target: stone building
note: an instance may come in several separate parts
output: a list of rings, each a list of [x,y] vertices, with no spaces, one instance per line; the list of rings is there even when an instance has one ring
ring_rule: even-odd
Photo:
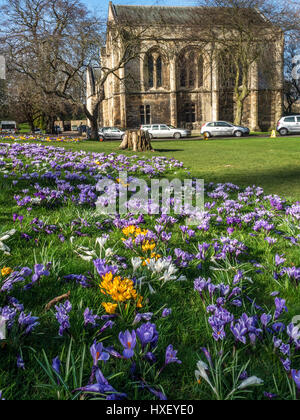
[[[205,122],[216,120],[233,121],[235,112],[234,95],[229,83],[220,76],[220,69],[209,42],[202,42],[200,31],[198,40],[192,36],[196,24],[200,29],[205,15],[205,8],[195,7],[124,6],[109,3],[107,39],[106,48],[102,49],[102,64],[111,68],[117,63],[119,51],[110,41],[111,33],[115,25],[129,24],[141,28],[145,27],[145,35],[141,40],[140,55],[118,71],[118,78],[110,74],[105,85],[105,98],[101,106],[101,125],[106,126],[116,126],[124,128],[132,128],[151,123],[161,123],[197,129]],[[283,101],[283,52],[284,44],[283,35],[278,30],[278,37],[272,46],[274,53],[272,66],[275,71],[271,84],[266,83],[266,78],[258,63],[253,63],[250,70],[250,93],[245,102],[243,122],[253,130],[273,128],[282,113]],[[261,15],[256,14],[262,25],[266,22]]]

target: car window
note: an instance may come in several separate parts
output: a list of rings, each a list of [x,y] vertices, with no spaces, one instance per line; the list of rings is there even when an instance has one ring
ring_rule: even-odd
[[[231,125],[225,122],[217,122],[216,125],[218,127],[231,127]]]
[[[152,130],[159,130],[159,125],[153,125],[152,128]]]
[[[215,125],[215,123],[208,123],[207,126],[210,127],[214,127]]]
[[[300,123],[300,117],[297,117],[297,122]]]
[[[169,130],[169,127],[165,125],[161,125],[160,128],[162,130]]]
[[[284,119],[284,123],[285,122],[287,123],[292,122],[290,123],[295,122],[295,117],[288,117]]]
[[[119,129],[115,128],[112,128],[111,131],[114,132],[119,132]]]

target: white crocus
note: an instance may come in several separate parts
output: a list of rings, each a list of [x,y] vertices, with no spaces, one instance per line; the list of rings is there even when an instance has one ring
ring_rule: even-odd
[[[109,238],[109,235],[104,235],[96,239],[96,244],[99,244],[100,248],[102,249],[105,245]]]
[[[263,384],[264,382],[263,380],[255,376],[253,376],[245,380],[239,385],[237,389],[242,390],[250,386],[258,386]]]
[[[3,251],[6,255],[10,255],[11,250],[10,249],[4,242],[5,241],[12,237],[16,232],[16,230],[14,229],[11,230],[4,233],[0,236],[0,251]]]
[[[156,292],[150,284],[148,284],[150,294],[155,294]]]
[[[208,365],[202,361],[201,360],[197,362],[197,369],[195,372],[195,376],[198,383],[200,379],[200,378],[204,379],[209,385],[216,394],[216,390],[213,386],[208,377],[207,372],[209,369]]]
[[[142,262],[141,258],[137,257],[133,257],[131,260],[131,261],[133,268],[133,272],[136,272],[140,266],[141,266]]]
[[[105,251],[105,257],[108,258],[112,256],[114,255],[112,254],[114,254],[112,249],[111,248],[107,248]]]

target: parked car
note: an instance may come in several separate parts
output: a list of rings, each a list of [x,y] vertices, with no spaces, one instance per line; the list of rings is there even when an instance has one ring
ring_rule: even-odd
[[[300,133],[300,115],[296,115],[294,116],[289,116],[283,117],[278,121],[277,126],[277,131],[281,134],[279,135],[285,136],[289,134],[298,133]]]
[[[43,134],[42,130],[39,128],[35,128],[34,130],[34,134]]]
[[[191,130],[179,128],[176,128],[171,125],[161,124],[150,124],[148,125],[143,125],[139,128],[141,129],[148,132],[150,136],[150,138],[173,138],[178,139],[191,136]]]
[[[202,135],[206,135],[207,137],[220,136],[232,136],[241,137],[245,135],[249,135],[250,133],[250,129],[246,127],[240,126],[235,126],[235,125],[225,121],[219,121],[215,122],[209,122],[203,125],[201,129],[201,133]]]
[[[0,133],[13,134],[15,134],[17,131],[17,123],[14,121],[0,121]]]
[[[99,135],[103,140],[110,139],[117,139],[122,140],[125,134],[125,131],[118,129],[120,128],[112,127],[104,127],[99,129]]]

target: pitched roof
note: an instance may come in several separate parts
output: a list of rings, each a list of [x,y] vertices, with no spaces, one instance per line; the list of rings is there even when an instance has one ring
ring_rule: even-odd
[[[224,22],[226,16],[232,19],[234,11],[230,8],[202,7],[192,7],[142,6],[135,6],[117,5],[111,4],[114,16],[117,21],[121,23],[141,25],[153,24],[182,25],[188,25],[203,24],[209,18],[213,20],[216,25],[220,22]],[[248,8],[239,9],[240,14],[250,23],[258,24],[267,23],[267,20],[256,10]],[[234,13],[238,13],[235,8]]]

